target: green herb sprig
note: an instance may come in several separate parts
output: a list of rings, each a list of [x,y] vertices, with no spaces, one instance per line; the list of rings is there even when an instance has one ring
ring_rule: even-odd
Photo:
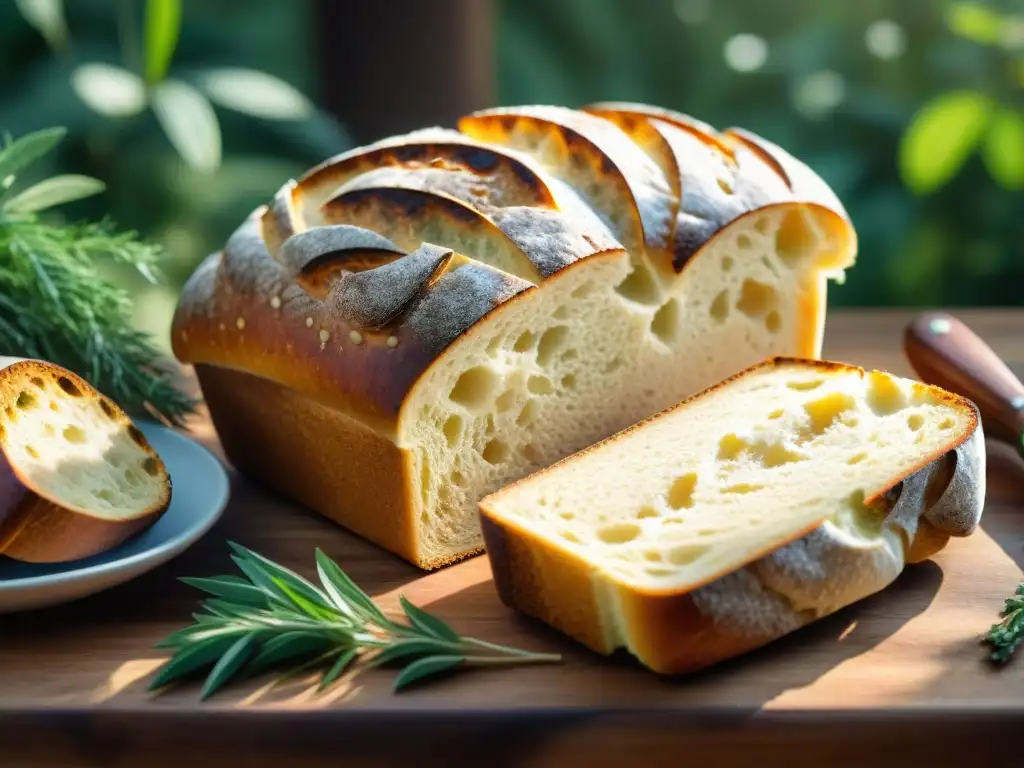
[[[254,675],[275,669],[293,673],[321,669],[320,691],[328,687],[356,662],[371,666],[395,665],[403,667],[393,683],[394,691],[458,668],[557,662],[561,656],[525,651],[458,635],[447,623],[400,597],[400,603],[407,623],[393,621],[322,550],[316,549],[316,562],[320,586],[242,546],[231,542],[232,559],[246,578],[233,575],[204,578],[182,578],[184,582],[213,596],[202,604],[206,612],[194,614],[195,623],[168,636],[156,647],[173,649],[173,656],[158,670],[149,687],[157,690],[178,679],[207,674],[200,695],[203,700],[240,674]]]
[[[1024,581],[1017,586],[1013,597],[1006,598],[1003,610],[1000,614],[1002,620],[992,626],[982,639],[991,646],[990,660],[998,664],[1007,663],[1024,640]]]
[[[99,271],[103,263],[130,265],[149,281],[155,283],[160,250],[139,240],[134,232],[119,232],[110,221],[65,223],[44,219],[39,215],[59,205],[91,196],[105,190],[102,182],[83,175],[58,175],[18,190],[19,175],[51,151],[66,134],[60,127],[32,133],[0,147],[0,354],[43,359],[76,372],[134,416],[153,416],[179,427],[196,406],[194,400],[176,388],[151,338],[131,324],[132,300],[127,291],[108,282]]]

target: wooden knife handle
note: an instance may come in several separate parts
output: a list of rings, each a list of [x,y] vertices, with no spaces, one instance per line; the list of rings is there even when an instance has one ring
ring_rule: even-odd
[[[1024,385],[988,345],[963,322],[946,313],[932,312],[919,315],[907,326],[904,336],[904,349],[910,363],[922,381],[938,386],[971,399],[980,409],[986,435],[1020,446],[1024,425]]]

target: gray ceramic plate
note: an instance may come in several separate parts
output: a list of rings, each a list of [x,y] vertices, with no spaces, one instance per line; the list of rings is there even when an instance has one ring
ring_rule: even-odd
[[[154,423],[139,422],[139,426],[164,461],[171,476],[173,492],[171,506],[154,525],[134,538],[105,553],[70,563],[37,565],[18,562],[0,556],[0,614],[54,605],[81,598],[130,580],[168,561],[182,552],[206,533],[222,514],[229,497],[229,482],[224,466],[211,452],[179,433]]]

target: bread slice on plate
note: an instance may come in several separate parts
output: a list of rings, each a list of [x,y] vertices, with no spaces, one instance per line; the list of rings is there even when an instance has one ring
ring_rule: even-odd
[[[624,647],[652,670],[670,674],[698,669],[763,645],[889,585],[909,562],[925,559],[943,547],[951,536],[968,536],[979,523],[985,496],[985,456],[982,428],[975,404],[944,390],[879,372],[824,362],[776,359],[750,369],[658,415],[483,499],[480,504],[486,548],[500,596],[507,605],[539,618],[602,654]]]
[[[0,358],[0,554],[28,562],[65,562],[104,552],[128,539],[156,521],[166,510],[171,500],[171,481],[163,462],[128,416],[115,404],[74,373],[56,365],[35,360]]]
[[[183,289],[172,327],[173,350],[181,362],[193,365],[228,459],[242,472],[426,569],[478,553],[483,545],[476,508],[479,498],[772,355],[819,357],[828,283],[854,264],[858,238],[836,195],[807,167],[777,146],[742,131],[717,131],[677,113],[629,104],[602,104],[587,110],[531,105],[465,115],[456,130],[428,129],[383,140],[327,160],[283,188],[198,267]]]

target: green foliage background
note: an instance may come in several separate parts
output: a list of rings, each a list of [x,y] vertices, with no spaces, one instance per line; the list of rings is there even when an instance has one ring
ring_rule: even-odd
[[[861,256],[846,285],[831,292],[834,305],[1017,305],[1024,280],[1024,191],[1024,142],[1014,128],[1024,106],[1024,0],[1005,0],[969,7],[966,24],[950,23],[952,3],[935,0],[859,0],[855,3],[788,0],[507,0],[498,3],[498,102],[577,104],[599,99],[641,100],[685,111],[720,126],[742,125],[782,144],[823,174],[847,205],[860,234]],[[162,334],[178,287],[200,258],[218,247],[239,221],[290,177],[349,144],[342,126],[322,113],[299,121],[264,120],[217,108],[223,134],[223,162],[215,172],[205,174],[182,163],[151,114],[126,120],[91,113],[69,85],[75,66],[86,60],[123,65],[124,46],[117,27],[124,0],[74,0],[65,4],[72,45],[54,52],[20,15],[14,0],[0,0],[0,129],[16,136],[54,124],[68,127],[68,137],[43,173],[83,173],[105,181],[107,193],[67,208],[68,216],[110,217],[164,246],[167,286],[139,294],[139,323]],[[310,96],[316,94],[308,3],[297,0],[185,0],[181,37],[171,71],[181,78],[209,66],[250,66],[278,77]],[[986,150],[987,116],[974,139],[945,140],[969,133],[956,110],[935,110],[927,143],[900,149],[909,128],[924,106],[950,93],[971,93],[1014,119]],[[794,98],[808,78],[823,71],[842,80],[843,97],[833,110],[810,117],[794,108]],[[768,55],[760,70],[740,73],[726,65],[722,47],[739,32],[756,35],[766,42]],[[865,30],[880,18],[896,22],[905,34],[905,53],[894,60],[874,57],[865,44]],[[1000,13],[1011,21],[989,36],[978,8]]]

